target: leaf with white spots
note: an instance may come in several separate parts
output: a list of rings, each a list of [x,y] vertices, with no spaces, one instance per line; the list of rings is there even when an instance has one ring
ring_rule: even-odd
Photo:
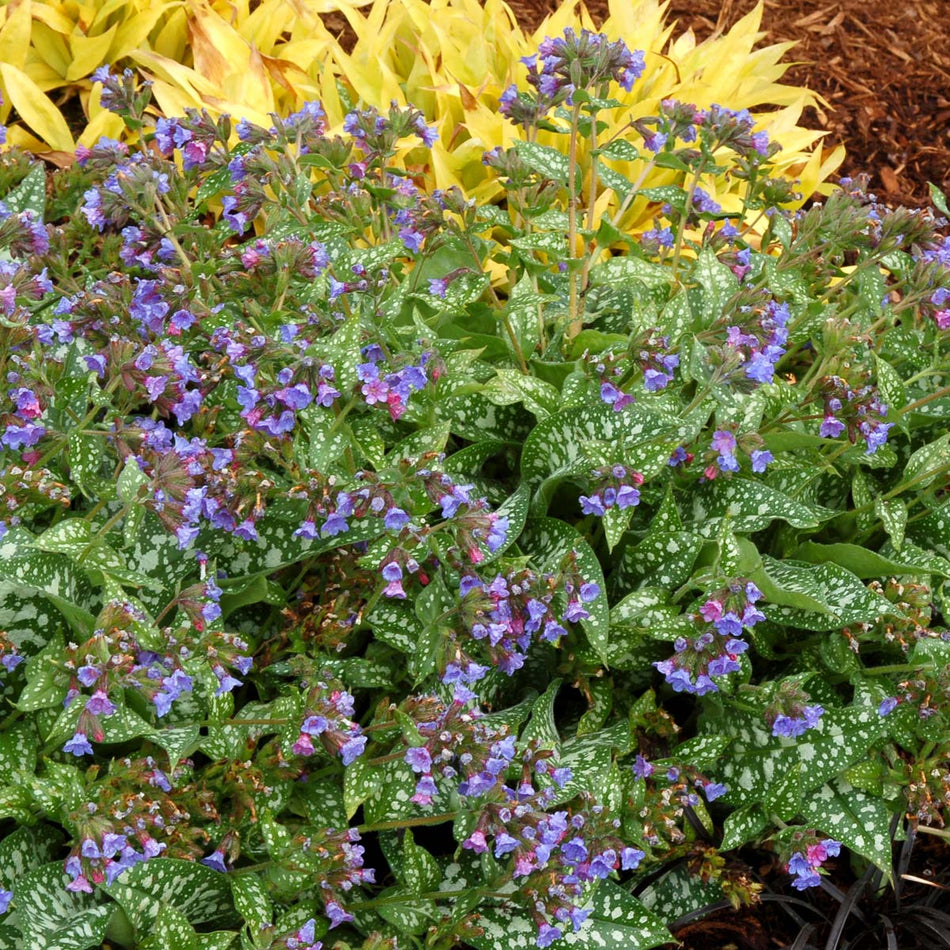
[[[532,709],[531,718],[522,731],[520,738],[523,747],[533,740],[538,740],[540,749],[558,751],[560,747],[560,738],[555,721],[554,712],[555,701],[562,681],[558,678],[554,680],[542,694],[535,699]]]
[[[0,732],[0,786],[4,785],[15,784],[17,775],[22,772],[32,775],[35,770],[37,761],[38,741],[34,724],[28,721],[11,724],[5,732]]]
[[[157,857],[135,865],[116,879],[113,885],[101,885],[102,889],[120,903],[132,922],[140,928],[158,915],[161,905],[166,904],[178,909],[192,925],[230,925],[236,920],[228,876],[199,863],[182,859]]]
[[[843,778],[820,787],[804,799],[801,812],[807,822],[829,837],[839,841],[846,847],[871,861],[890,879],[892,853],[890,831],[892,812],[879,796],[871,795],[853,788]]]
[[[612,950],[647,950],[673,941],[672,936],[666,927],[662,918],[610,880],[601,882],[594,891],[589,906],[592,912],[577,933],[567,933],[555,947],[608,948]],[[467,935],[466,940],[479,950],[537,950],[537,926],[527,913],[516,904],[482,908],[476,921],[484,932],[478,935]]]
[[[728,518],[730,528],[737,533],[750,533],[764,529],[774,520],[781,519],[798,528],[815,528],[823,521],[835,516],[836,512],[822,506],[807,504],[761,482],[738,477],[718,479],[704,486],[698,486],[693,497],[693,519],[696,531],[708,539],[718,535],[723,518]]]
[[[898,498],[887,499],[879,496],[874,503],[874,511],[880,519],[895,551],[900,552],[903,544],[908,517],[906,504]]]
[[[11,889],[14,883],[24,878],[27,873],[50,861],[62,846],[63,834],[59,829],[47,824],[41,824],[34,827],[18,827],[0,841],[0,887]]]
[[[401,869],[399,875],[401,881],[410,892],[416,895],[429,891],[436,887],[441,877],[438,863],[428,850],[416,843],[410,829],[406,829],[403,836]]]
[[[379,768],[369,764],[365,758],[361,757],[353,761],[344,771],[343,788],[343,800],[346,822],[351,819],[362,804],[370,797],[380,795],[383,790],[383,781]]]
[[[680,636],[692,635],[695,631],[695,626],[688,616],[683,614],[679,607],[669,604],[669,593],[665,588],[647,587],[631,593],[612,608],[610,614],[610,635],[609,658],[611,666],[626,670],[643,669],[649,666],[652,657],[644,647],[644,640],[661,641],[671,641]]]
[[[656,912],[662,913],[664,920],[671,923],[706,907],[717,904],[725,897],[721,886],[715,878],[705,883],[700,876],[691,875],[687,867],[677,866],[643,891],[641,898],[643,905]]]
[[[734,810],[725,818],[723,826],[723,838],[719,848],[723,852],[737,848],[747,843],[758,840],[765,832],[769,823],[761,808],[757,805],[751,804]]]
[[[658,426],[656,413],[641,404],[629,406],[618,412],[600,402],[594,405],[575,406],[558,412],[536,425],[526,440],[522,451],[521,466],[522,478],[536,488],[544,478],[557,474],[561,476],[583,472],[592,465],[584,447],[585,443],[607,442],[620,451],[622,446],[641,440],[646,436],[655,437]]]
[[[833,563],[813,564],[788,559],[779,561],[763,554],[763,568],[750,575],[765,596],[762,607],[768,619],[786,626],[816,631],[835,630],[856,623],[869,623],[893,611],[892,605],[881,595],[874,593],[851,572]]]
[[[705,541],[696,532],[683,530],[665,531],[653,531],[637,545],[625,549],[619,565],[622,579],[643,578],[651,583],[670,589],[680,586],[690,577],[696,560]]]
[[[801,764],[801,788],[804,793],[838,776],[848,767],[866,756],[870,748],[886,734],[886,722],[870,707],[827,710],[816,726],[797,739],[771,736],[763,717],[734,709],[728,717],[718,722],[717,727],[722,733],[733,738],[733,743],[714,771],[716,780],[725,783],[729,790],[724,800],[736,806],[765,801],[774,783]]]
[[[62,861],[57,861],[32,871],[14,883],[14,898],[16,902],[18,923],[31,950],[88,950],[101,944],[115,905],[100,902],[92,895],[67,891],[66,886],[71,879],[64,873]]]
[[[273,907],[266,886],[257,873],[241,873],[230,876],[231,893],[235,909],[250,926],[252,931],[258,931],[263,927],[271,924],[273,916]]]
[[[197,934],[185,915],[172,906],[166,904],[160,910],[150,929],[150,934],[143,944],[143,950],[196,950]]]
[[[738,291],[738,279],[729,267],[718,260],[714,252],[708,247],[704,247],[694,261],[691,275],[693,280],[703,289],[706,318],[709,325],[718,318],[726,301]]]

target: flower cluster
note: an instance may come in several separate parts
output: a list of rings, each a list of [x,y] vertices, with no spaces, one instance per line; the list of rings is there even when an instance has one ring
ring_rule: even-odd
[[[798,890],[802,890],[820,885],[821,877],[818,871],[828,857],[834,857],[840,855],[841,843],[832,839],[820,839],[813,836],[813,841],[800,850],[795,851],[790,857],[787,863],[787,870],[795,876],[792,885]]]
[[[740,443],[731,431],[721,429],[714,432],[710,442],[710,450],[706,456],[711,460],[704,470],[704,477],[709,480],[716,478],[720,473],[733,473],[739,471],[740,465],[736,453]],[[762,439],[754,434],[743,438],[743,448],[747,446],[753,472],[758,473],[764,472],[769,464],[774,460],[772,453],[763,447]]]
[[[291,748],[293,754],[305,757],[313,755],[315,751],[314,739],[318,739],[329,755],[339,755],[344,765],[349,765],[364,752],[367,740],[359,724],[353,721],[354,711],[354,699],[352,695],[337,686],[332,686],[322,680],[311,687],[305,702],[306,712],[297,737]]]
[[[748,643],[741,638],[744,630],[765,619],[764,614],[754,605],[764,596],[751,581],[737,580],[705,601],[694,616],[695,622],[704,629],[697,637],[679,637],[674,644],[675,655],[669,659],[653,663],[675,691],[703,695],[718,690],[714,678],[736,672],[741,669],[737,658],[748,650]]]
[[[465,635],[480,644],[489,657],[491,665],[511,676],[524,665],[529,647],[536,640],[557,645],[568,632],[566,625],[586,619],[591,615],[584,605],[598,598],[601,590],[596,583],[584,581],[574,570],[568,569],[559,577],[552,574],[539,575],[527,569],[498,575],[488,582],[474,574],[464,574],[459,583],[459,612]],[[566,596],[567,605],[557,610],[555,598],[559,592]]]
[[[646,67],[642,51],[630,51],[622,40],[611,42],[604,34],[595,34],[583,28],[579,34],[568,26],[560,37],[546,37],[539,45],[537,53],[522,58],[521,62],[527,67],[527,81],[535,90],[534,96],[520,91],[516,85],[509,86],[499,97],[499,111],[513,122],[528,127],[534,125],[553,108],[562,103],[573,104],[572,95],[577,90],[595,89],[604,93],[610,82],[616,82],[629,92]]]
[[[757,308],[753,318],[745,326],[729,325],[726,330],[726,339],[714,354],[720,362],[719,371],[722,378],[732,380],[739,377],[758,385],[773,383],[776,364],[786,352],[790,314],[788,305],[771,300],[763,307]]]
[[[475,828],[461,846],[478,854],[490,851],[496,859],[508,858],[519,894],[526,902],[538,927],[537,946],[547,947],[568,932],[577,932],[590,914],[582,906],[586,888],[620,870],[636,870],[644,856],[644,851],[626,844],[618,837],[621,821],[612,817],[604,806],[592,803],[586,796],[581,799],[580,807],[550,812],[543,808],[552,799],[553,786],[537,792],[530,781],[531,752],[526,751],[522,779],[516,790],[503,785],[504,797],[483,806]]]
[[[644,475],[618,464],[605,469],[596,469],[591,472],[591,479],[595,481],[598,487],[598,491],[589,496],[581,495],[579,501],[583,513],[600,517],[604,516],[607,510],[615,506],[621,510],[639,505],[640,501],[639,487],[644,483]]]
[[[329,827],[302,833],[294,837],[288,854],[282,863],[287,870],[306,874],[309,879],[319,881],[319,892],[331,928],[353,920],[353,915],[343,908],[346,897],[354,888],[364,884],[375,883],[375,870],[364,866],[365,849],[360,843],[361,837],[357,829],[351,827],[340,832]]]
[[[766,709],[765,718],[770,727],[773,736],[783,736],[789,738],[796,738],[817,726],[825,711],[821,705],[809,705],[806,695],[794,680],[785,680],[779,687],[775,698]]]
[[[888,407],[880,402],[876,388],[870,385],[853,388],[840,376],[829,376],[822,381],[824,401],[824,417],[818,433],[824,438],[836,438],[847,430],[850,441],[855,442],[859,434],[866,442],[866,454],[871,455],[887,442],[888,432],[894,424],[882,421],[887,417]]]

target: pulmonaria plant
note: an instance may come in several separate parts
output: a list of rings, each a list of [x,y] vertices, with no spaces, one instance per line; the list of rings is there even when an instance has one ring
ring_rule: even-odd
[[[46,185],[42,167],[2,152],[0,208],[0,608],[2,688],[11,710],[0,725],[0,797],[9,819],[0,852],[24,873],[0,883],[3,940],[46,947],[51,926],[81,946],[249,941],[257,948],[378,947],[421,940],[436,950],[567,944],[657,946],[718,887],[736,901],[757,899],[748,862],[776,852],[800,889],[813,886],[826,859],[847,853],[886,868],[893,821],[945,822],[950,774],[945,576],[950,576],[947,448],[950,263],[941,217],[883,206],[858,182],[792,216],[788,180],[772,176],[775,149],[748,111],[670,101],[609,139],[603,133],[613,83],[632,88],[644,56],[592,32],[564,32],[525,61],[527,83],[503,92],[500,110],[525,132],[512,148],[480,142],[505,198],[491,207],[423,187],[434,134],[419,108],[351,103],[338,130],[315,101],[263,125],[200,113],[151,120],[150,92],[127,75],[98,74],[107,104],[143,133],[140,148],[100,139]],[[744,198],[715,190],[724,174],[745,181]],[[639,238],[626,231],[631,213],[655,226]],[[659,168],[664,185],[642,185]]]

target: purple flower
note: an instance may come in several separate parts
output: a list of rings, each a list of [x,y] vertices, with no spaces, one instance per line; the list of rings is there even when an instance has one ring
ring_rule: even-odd
[[[85,734],[78,731],[74,733],[73,737],[64,744],[63,751],[70,753],[78,757],[85,755],[93,755],[93,750]]]
[[[898,699],[894,697],[888,697],[881,701],[877,711],[879,716],[883,717],[888,715],[898,706]]]
[[[703,786],[703,790],[708,802],[711,802],[728,793],[728,788],[724,784],[712,782],[708,782]]]
[[[105,691],[101,690],[96,690],[86,703],[85,710],[93,715],[99,715],[110,716],[115,712],[116,708],[114,704],[110,701]]]
[[[432,764],[431,755],[423,745],[419,747],[411,747],[406,751],[404,759],[407,764],[417,773],[427,773],[431,771]]]
[[[768,449],[764,450],[753,450],[751,454],[752,468],[753,472],[760,473],[764,472],[769,464],[774,461],[772,454]]]
[[[562,937],[562,931],[558,928],[546,923],[541,923],[537,939],[537,947],[544,948],[549,946],[554,942]]]
[[[345,742],[341,748],[340,753],[342,761],[345,767],[349,765],[362,754],[365,749],[367,741],[365,736],[360,735],[352,738]]]
[[[215,850],[212,854],[202,859],[200,863],[222,873],[227,873],[228,869],[225,863],[223,850]]]
[[[841,434],[846,428],[844,424],[832,415],[826,415],[820,427],[819,433],[822,438],[835,438]]]

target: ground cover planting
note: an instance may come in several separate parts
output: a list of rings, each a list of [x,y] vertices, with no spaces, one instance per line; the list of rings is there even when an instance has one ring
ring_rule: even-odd
[[[74,162],[53,173],[15,146],[0,152],[0,357],[5,385],[0,426],[0,689],[0,946],[50,948],[376,948],[659,947],[715,907],[777,907],[798,943],[934,945],[950,920],[931,897],[908,896],[904,879],[921,849],[941,840],[950,792],[948,586],[950,243],[945,195],[934,186],[931,209],[890,208],[853,178],[809,202],[776,133],[741,105],[644,96],[654,111],[630,114],[621,98],[649,80],[648,54],[623,41],[570,24],[542,38],[496,95],[507,136],[484,144],[471,193],[432,177],[444,127],[412,104],[352,101],[335,120],[315,98],[256,121],[217,110],[161,115],[137,72],[100,65],[88,81],[124,133],[80,144]]]

